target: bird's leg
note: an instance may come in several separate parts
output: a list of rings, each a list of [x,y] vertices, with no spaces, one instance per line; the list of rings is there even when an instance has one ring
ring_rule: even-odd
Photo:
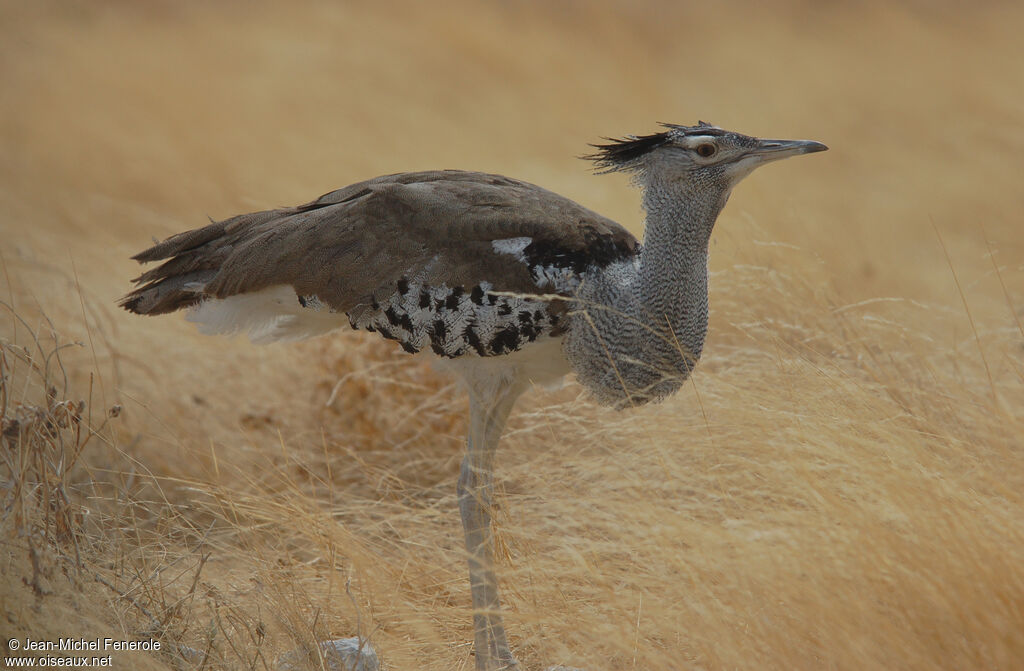
[[[470,422],[468,444],[458,483],[458,497],[468,555],[474,618],[476,670],[481,671],[514,671],[519,668],[508,646],[501,616],[497,580],[494,568],[494,545],[492,533],[490,508],[492,503],[494,455],[509,412],[524,388],[515,380],[488,380],[489,384],[470,385]]]

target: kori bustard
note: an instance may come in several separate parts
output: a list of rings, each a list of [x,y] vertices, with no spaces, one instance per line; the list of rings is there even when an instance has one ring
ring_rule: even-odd
[[[528,183],[498,175],[451,170],[394,174],[356,183],[300,206],[240,215],[174,236],[133,257],[140,262],[164,261],[141,276],[121,304],[134,313],[156,315],[184,308],[204,333],[247,333],[255,343],[303,339],[346,325],[395,340],[409,353],[430,350],[463,379],[469,392],[470,415],[467,450],[458,481],[458,498],[468,555],[475,634],[475,664],[478,671],[519,669],[508,644],[500,612],[490,519],[494,454],[512,405],[531,383],[553,383],[571,372],[599,403],[623,408],[661,399],[679,389],[701,355],[707,328],[707,246],[716,219],[735,185],[757,167],[782,158],[828,149],[819,142],[758,139],[701,122],[696,127],[662,123],[663,131],[596,144],[591,158],[601,172],[629,172],[643,193],[646,225],[642,244],[622,226],[568,199]]]

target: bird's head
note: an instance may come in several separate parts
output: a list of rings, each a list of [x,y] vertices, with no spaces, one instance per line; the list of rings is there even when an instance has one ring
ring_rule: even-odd
[[[767,163],[792,156],[827,150],[825,145],[816,141],[762,139],[728,131],[701,121],[697,126],[685,126],[673,124],[661,124],[666,130],[646,136],[628,136],[622,139],[609,139],[608,143],[591,145],[598,151],[582,157],[594,161],[599,173],[620,171],[633,173],[641,185],[656,180],[664,183],[681,182],[709,185],[716,184],[727,193],[732,187],[756,168]]]

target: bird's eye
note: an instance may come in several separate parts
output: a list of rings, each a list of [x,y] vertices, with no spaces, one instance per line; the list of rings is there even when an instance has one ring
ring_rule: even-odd
[[[716,153],[716,148],[713,144],[705,143],[700,145],[696,148],[696,152],[702,157],[710,157]]]

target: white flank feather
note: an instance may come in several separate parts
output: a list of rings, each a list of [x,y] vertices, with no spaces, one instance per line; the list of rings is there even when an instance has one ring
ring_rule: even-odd
[[[349,324],[346,316],[339,313],[303,307],[292,287],[285,285],[278,285],[259,291],[232,296],[224,299],[208,299],[189,310],[186,317],[188,321],[196,323],[200,332],[209,335],[232,335],[238,333],[247,333],[252,343],[259,344],[293,341],[323,334]]]

